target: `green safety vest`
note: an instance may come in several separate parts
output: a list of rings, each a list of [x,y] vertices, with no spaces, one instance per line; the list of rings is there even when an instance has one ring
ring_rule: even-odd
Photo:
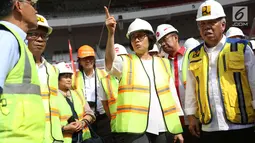
[[[74,89],[82,89],[82,91],[85,91],[85,88],[83,76],[83,74],[82,76],[83,72],[79,71],[77,73],[76,71],[76,76],[74,81],[73,79],[73,84],[72,84]],[[106,71],[101,69],[96,68],[96,73],[99,80],[100,82],[101,80],[101,79],[107,75]]]
[[[3,89],[3,93],[1,96],[2,101],[0,108],[0,142],[5,143],[13,143],[17,142],[22,143],[41,143],[43,142],[45,127],[45,114],[42,99],[40,95],[40,83],[38,77],[36,66],[32,55],[27,46],[16,31],[3,24],[0,24],[3,26],[15,36],[18,42],[19,46],[20,53],[20,57],[17,63],[11,71],[7,75]]]
[[[118,81],[115,77],[108,74],[107,76],[101,79],[101,82],[104,90],[107,97],[109,109],[111,117],[111,128],[112,132],[116,132],[116,113],[117,111],[116,104],[117,106],[116,102],[118,94]]]
[[[222,98],[223,107],[225,116],[228,121],[232,123],[239,124],[254,124],[254,110],[252,107],[252,97],[251,90],[249,84],[244,61],[244,53],[247,43],[245,40],[229,39],[228,38],[224,46],[220,51],[219,56],[217,60],[217,77],[220,90],[220,94]],[[205,51],[203,44],[200,45],[200,46],[194,49],[190,52],[189,59],[190,63],[189,65],[189,69],[193,74],[196,80],[195,92],[198,104],[198,114],[201,124],[207,124],[211,123],[213,114],[212,113],[209,97],[209,88],[208,84],[209,70],[209,59],[207,54]]]
[[[116,132],[121,133],[143,133],[146,131],[148,124],[149,111],[150,101],[150,88],[155,88],[150,86],[150,80],[142,64],[141,60],[137,56],[132,54],[133,55],[127,55],[130,57],[123,60],[123,66],[122,77],[119,84],[118,92],[118,96],[116,104],[117,108],[116,119]],[[172,96],[169,88],[170,76],[171,76],[170,67],[168,60],[157,57],[153,57],[152,61],[153,65],[153,72],[155,76],[154,80],[156,88],[156,92],[158,96],[161,107],[161,109],[164,119],[165,124],[168,131],[174,134],[178,134],[182,132],[182,127],[177,113],[177,109],[176,104]]]
[[[59,109],[61,124],[62,126],[66,126],[68,124],[67,120],[72,116],[72,111],[64,96],[59,92],[58,101],[58,106],[62,108]],[[86,102],[82,94],[77,92],[76,90],[70,90],[71,92],[72,101],[74,105],[75,110],[78,116],[79,120],[82,120],[85,115],[85,106]],[[88,127],[85,127],[83,130],[83,136],[82,134],[83,140],[91,138],[90,132]],[[72,143],[72,134],[68,133],[63,133],[64,139],[64,143]]]
[[[41,89],[41,93],[43,101],[46,118],[45,134],[44,143],[51,143],[54,141],[55,143],[58,142],[63,142],[63,137],[59,115],[59,108],[57,105],[57,103],[58,101],[56,96],[58,95],[58,71],[50,64],[46,61],[45,60],[45,65],[47,72],[46,70],[47,76],[47,84],[42,84],[40,85]]]

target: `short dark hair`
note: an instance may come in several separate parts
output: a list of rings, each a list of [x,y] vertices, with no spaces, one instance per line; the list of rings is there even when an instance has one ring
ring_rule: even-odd
[[[13,9],[13,6],[16,0],[1,0],[0,11],[0,19],[2,19],[10,15]]]
[[[149,43],[148,51],[153,49],[153,47],[156,42],[156,38],[154,34],[152,32],[148,31],[142,31],[145,32],[146,36],[148,37]],[[130,48],[133,52],[134,51],[131,43],[131,38],[129,39],[130,43],[129,41],[130,47]]]
[[[63,76],[64,76],[68,74],[72,75],[72,73],[59,73],[58,80],[59,82],[60,80]]]

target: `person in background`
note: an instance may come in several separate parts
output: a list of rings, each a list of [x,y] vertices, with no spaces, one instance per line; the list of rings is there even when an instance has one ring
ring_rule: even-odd
[[[171,77],[169,62],[158,57],[154,57],[150,56],[148,51],[152,49],[156,41],[153,29],[147,21],[137,18],[130,25],[126,36],[129,39],[131,48],[136,54],[131,54],[124,59],[122,59],[115,54],[114,45],[114,38],[116,26],[116,22],[113,16],[110,16],[107,8],[105,6],[106,20],[106,24],[108,31],[108,37],[105,55],[105,66],[107,71],[112,75],[120,79],[117,99],[115,103],[116,112],[116,122],[114,130],[115,130],[115,143],[158,143],[156,142],[165,143],[169,143],[177,141],[183,142],[182,134],[182,129],[178,115],[178,110],[182,110],[176,105],[179,103]]]
[[[253,53],[248,44],[248,40],[243,40],[225,37],[224,32],[226,25],[225,13],[223,7],[218,1],[209,0],[202,3],[198,9],[196,19],[200,34],[205,42],[190,51],[189,58],[189,68],[187,76],[187,82],[185,100],[185,112],[188,116],[189,122],[189,131],[195,136],[200,136],[202,142],[209,143],[224,143],[229,142],[234,143],[247,142],[254,142],[254,129],[255,89],[255,62]],[[199,121],[202,123],[202,132],[200,131],[199,124],[196,117],[193,115],[198,114]]]
[[[159,50],[156,44],[155,43],[153,47],[150,51],[149,49],[149,54],[152,56],[159,56]]]
[[[178,37],[179,32],[176,28],[169,24],[162,24],[157,27],[156,35],[157,41],[158,43],[166,54],[165,57],[169,59],[171,67],[171,71],[173,76],[174,81],[177,92],[182,108],[184,108],[185,94],[186,78],[188,66],[187,67],[189,50],[184,47],[185,46],[180,46],[179,41],[179,35]],[[185,142],[198,142],[198,139],[192,136],[188,130],[188,120],[186,116],[182,116],[180,117],[184,132],[183,133],[183,137],[184,135]]]
[[[253,50],[253,51],[255,55],[255,40],[250,40],[250,43],[249,43],[252,50]]]
[[[79,70],[76,74],[75,86],[77,89],[81,89],[83,92],[84,97],[88,102],[91,108],[95,113],[97,120],[92,124],[92,128],[94,129],[96,133],[104,139],[106,143],[110,143],[112,142],[112,138],[110,126],[110,121],[106,114],[100,98],[103,94],[103,90],[101,84],[101,79],[106,76],[106,72],[104,70],[96,68],[95,65],[96,57],[95,52],[93,48],[87,45],[82,45],[78,50],[78,56]]]
[[[183,45],[186,49],[186,51],[190,51],[191,50],[201,44],[200,43],[198,40],[197,40],[191,37],[192,38],[189,38],[185,41]]]
[[[63,137],[61,129],[60,121],[59,116],[59,110],[56,103],[58,101],[56,100],[58,85],[58,73],[56,69],[49,63],[46,60],[42,55],[45,50],[49,37],[52,32],[52,27],[49,26],[47,20],[41,15],[37,14],[37,21],[38,26],[37,29],[31,30],[29,30],[27,34],[28,46],[29,49],[33,55],[35,60],[38,72],[38,74],[40,82],[41,96],[43,100],[44,107],[46,120],[44,121],[46,122],[45,131],[44,143],[61,142],[63,142]]]
[[[45,129],[45,114],[42,99],[40,95],[40,84],[33,56],[30,52],[25,42],[27,34],[26,34],[29,30],[37,28],[37,19],[36,15],[37,11],[34,7],[37,1],[38,0],[1,0],[0,9],[0,43],[1,47],[0,58],[1,64],[0,69],[0,142],[5,143],[13,143],[17,142],[24,143],[42,143],[43,141]]]
[[[240,28],[236,27],[231,27],[227,30],[226,35],[227,36],[225,37],[230,38],[245,39],[245,36],[243,32]]]
[[[114,46],[115,51],[118,57],[119,56],[124,55],[128,55],[128,53],[125,47],[124,46],[117,43],[115,43]]]
[[[56,65],[56,66],[59,71],[58,82],[59,87],[58,98],[58,104],[59,108],[59,112],[61,120],[61,127],[64,138],[64,143],[80,143],[84,140],[88,139],[91,137],[89,129],[87,125],[87,124],[91,124],[95,121],[95,117],[93,112],[90,108],[87,102],[84,98],[81,91],[77,90],[73,90],[71,89],[72,85],[72,77],[73,71],[71,67],[67,64],[63,62],[61,62]]]

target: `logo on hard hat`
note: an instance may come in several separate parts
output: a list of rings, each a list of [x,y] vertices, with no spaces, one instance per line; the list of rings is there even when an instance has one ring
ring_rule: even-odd
[[[208,6],[203,6],[202,9],[202,16],[207,16],[211,15],[211,6],[210,5]]]
[[[93,54],[93,52],[83,51],[82,50],[82,54]]]
[[[119,53],[119,47],[116,47],[115,50],[116,53]]]
[[[159,37],[160,35],[160,33],[158,32],[156,32],[156,37]]]
[[[44,23],[44,18],[41,17],[37,17],[37,21],[40,22]]]
[[[69,68],[67,69],[71,68],[68,64],[64,65],[67,67],[65,68]]]

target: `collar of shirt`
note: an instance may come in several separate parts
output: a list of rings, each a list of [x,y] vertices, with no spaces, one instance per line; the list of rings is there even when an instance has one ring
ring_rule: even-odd
[[[12,29],[13,29],[18,33],[25,43],[27,34],[19,27],[14,24],[11,23],[6,21],[0,21],[0,23],[4,24],[11,28]]]
[[[92,74],[93,75],[87,76],[85,72],[84,73],[85,78],[89,79],[90,78],[94,78],[95,77],[95,73],[94,68]]]
[[[207,44],[204,44],[204,47],[207,53],[208,51],[209,53],[215,51],[216,50],[220,50],[220,47],[221,49],[224,45],[226,41],[226,37],[224,34],[223,36],[219,43],[214,47],[209,48],[205,45]]]
[[[179,55],[184,56],[186,49],[183,45],[177,52],[174,56],[175,57],[171,57],[169,54],[168,57],[169,59],[173,59],[177,57]]]
[[[66,93],[59,89],[58,91],[65,97],[71,98],[69,97],[71,97],[71,93],[69,89]]]
[[[46,59],[42,57],[41,58],[42,62],[38,65],[37,64],[38,68],[44,67],[43,66],[45,65],[46,61]]]

